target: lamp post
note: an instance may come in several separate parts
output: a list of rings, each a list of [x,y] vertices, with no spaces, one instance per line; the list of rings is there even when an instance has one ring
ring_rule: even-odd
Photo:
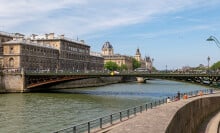
[[[205,41],[214,41],[216,44],[219,49],[220,47],[220,43],[216,37],[212,36],[211,36]]]
[[[167,64],[166,66],[166,74],[167,72]]]
[[[210,58],[208,55],[207,59],[208,63],[208,69],[209,71],[209,66]]]
[[[154,58],[152,58],[151,63],[151,70],[153,70],[153,64]]]
[[[214,41],[215,42],[217,47],[220,48],[220,42],[218,40],[215,36],[211,36],[205,41]],[[208,68],[209,70],[209,65],[210,57],[207,58],[208,62]]]

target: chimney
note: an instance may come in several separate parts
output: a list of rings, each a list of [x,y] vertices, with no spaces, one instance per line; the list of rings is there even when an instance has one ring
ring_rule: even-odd
[[[59,38],[64,39],[65,35],[63,34],[59,36],[61,37]]]
[[[32,39],[37,39],[35,37],[39,35],[33,34],[31,35]]]
[[[54,39],[54,33],[49,33],[48,38],[49,39]]]
[[[27,43],[31,43],[31,38],[27,38],[26,41]]]
[[[84,40],[80,40],[80,42],[84,44],[86,42]]]
[[[48,39],[48,34],[45,34],[45,38]]]
[[[14,33],[15,37],[14,36],[13,40],[23,40],[25,36],[25,35],[18,33]]]

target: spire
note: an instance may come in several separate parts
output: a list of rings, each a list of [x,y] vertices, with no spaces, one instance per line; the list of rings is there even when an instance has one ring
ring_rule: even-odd
[[[137,48],[136,53],[136,55],[141,55],[140,52],[139,48]]]

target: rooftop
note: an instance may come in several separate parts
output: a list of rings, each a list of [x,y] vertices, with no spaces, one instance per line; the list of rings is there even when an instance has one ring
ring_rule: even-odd
[[[104,43],[102,49],[112,48],[111,49],[114,47],[109,43],[111,42],[108,41]]]
[[[71,42],[78,43],[76,44],[86,45],[84,40],[78,40],[77,38],[77,40],[65,37],[65,35],[64,34],[60,35],[56,35],[53,33],[48,33],[50,34],[40,35],[33,34],[30,36],[31,40],[62,40],[60,39],[65,40]]]
[[[48,44],[44,44],[38,43],[34,41],[23,39],[15,39],[7,42],[4,42],[3,45],[6,44],[10,44],[8,45],[13,44],[20,44],[31,45],[41,47],[53,49],[58,49]]]

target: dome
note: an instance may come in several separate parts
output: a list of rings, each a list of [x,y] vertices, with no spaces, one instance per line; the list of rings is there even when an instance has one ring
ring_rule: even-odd
[[[109,43],[111,42],[106,41],[108,42],[105,42],[102,48],[103,49],[109,49],[109,48],[113,49],[113,46]]]

